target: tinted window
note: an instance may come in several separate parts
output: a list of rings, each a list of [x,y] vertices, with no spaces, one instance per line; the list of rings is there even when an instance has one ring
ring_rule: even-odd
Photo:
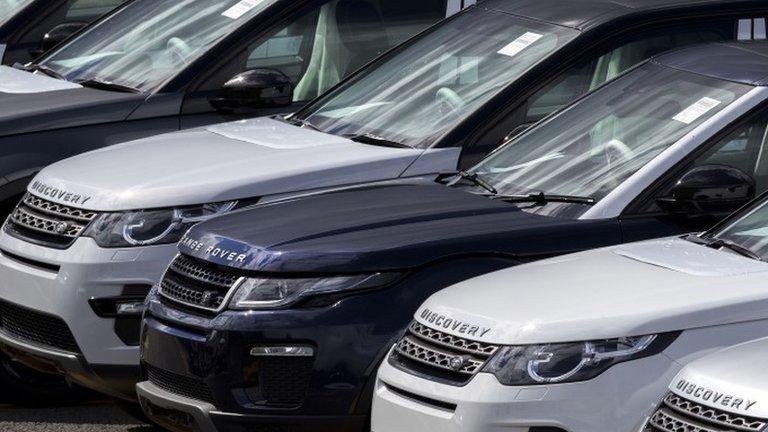
[[[426,0],[415,3],[404,0],[332,0],[316,9],[295,18],[266,40],[258,42],[250,51],[246,64],[241,70],[262,67],[278,69],[292,79],[296,85],[294,100],[301,101],[312,99],[336,84],[345,77],[387,50],[395,46],[443,18],[445,13],[444,0]]]
[[[595,88],[648,58],[666,51],[693,44],[734,39],[734,20],[690,25],[677,25],[671,28],[648,30],[640,34],[618,40],[603,54],[598,57],[585,60],[570,69],[552,83],[531,97],[526,119],[527,123],[537,121],[587,92]]]

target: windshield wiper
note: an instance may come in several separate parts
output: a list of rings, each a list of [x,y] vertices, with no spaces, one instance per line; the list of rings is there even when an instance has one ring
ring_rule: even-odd
[[[128,86],[100,80],[94,79],[83,79],[83,80],[74,81],[84,87],[115,91],[127,93],[142,93],[142,91],[136,88]]]
[[[369,133],[365,133],[361,134],[346,134],[342,135],[342,136],[351,140],[359,143],[368,144],[386,147],[401,148],[412,148],[411,146],[398,142],[394,141]]]
[[[708,239],[702,238],[694,234],[684,237],[689,241],[715,249],[721,249],[723,248],[728,249],[740,255],[759,261],[765,261],[760,255],[749,249],[734,242],[729,240],[713,238],[714,239]]]
[[[523,195],[504,195],[496,194],[490,198],[511,203],[531,203],[543,205],[549,203],[569,203],[590,205],[594,205],[597,201],[591,197],[587,197],[563,195],[546,194],[541,192],[539,193],[535,193]]]
[[[455,180],[448,183],[449,187],[461,180],[465,180],[471,183],[476,186],[480,187],[484,189],[494,196],[498,195],[497,189],[478,174],[465,171],[460,171],[453,174],[456,178]]]
[[[285,121],[296,126],[312,129],[313,131],[325,132],[319,128],[308,121],[303,119],[294,118],[282,117],[284,121]]]
[[[49,67],[37,64],[33,64],[24,68],[26,71],[35,72],[39,71],[48,76],[60,80],[67,81],[63,75],[57,71]]]

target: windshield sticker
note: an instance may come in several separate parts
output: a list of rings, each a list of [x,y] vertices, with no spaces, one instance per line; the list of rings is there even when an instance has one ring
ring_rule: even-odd
[[[704,115],[722,103],[721,101],[708,97],[704,97],[692,105],[681,112],[672,119],[686,124],[690,124],[697,120]]]
[[[543,37],[543,35],[541,34],[531,32],[527,32],[497,52],[500,54],[505,55],[510,57],[514,57],[522,51]]]
[[[238,19],[244,15],[258,5],[264,1],[262,0],[242,0],[234,6],[228,9],[221,14],[224,16],[233,19]]]

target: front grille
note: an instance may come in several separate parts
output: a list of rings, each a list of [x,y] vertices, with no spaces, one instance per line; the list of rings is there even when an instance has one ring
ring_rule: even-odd
[[[64,321],[57,317],[12,304],[4,301],[0,301],[0,329],[8,335],[23,342],[28,342],[78,354],[80,350],[70,330]]]
[[[407,332],[397,343],[390,360],[394,365],[429,378],[455,385],[463,385],[482,369],[485,364],[498,350],[499,346],[457,337],[428,327],[415,321],[409,327]]]
[[[662,405],[649,419],[643,432],[732,432],[736,431],[751,432],[758,432],[765,431],[768,424],[768,419],[761,419],[734,414],[721,410],[702,405],[679,396],[673,393],[669,393],[665,397]]]
[[[173,261],[167,270],[160,284],[160,294],[167,300],[190,308],[213,312],[219,312],[224,306],[224,302],[229,292],[234,286],[240,277],[232,272],[224,271],[211,264],[199,261],[184,255],[178,255]]]
[[[96,217],[98,213],[66,206],[42,199],[31,194],[27,193],[20,202],[9,217],[6,228],[9,233],[19,238],[35,243],[54,247],[65,248],[72,244],[76,238],[80,236],[87,227]]]
[[[209,387],[203,382],[197,379],[188,377],[159,368],[150,365],[146,365],[147,377],[149,381],[158,387],[171,393],[182,396],[187,398],[205,402],[215,405],[215,400]]]

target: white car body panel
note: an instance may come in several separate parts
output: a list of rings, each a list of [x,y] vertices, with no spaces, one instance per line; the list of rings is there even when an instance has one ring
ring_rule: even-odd
[[[612,247],[555,258],[500,271],[465,281],[430,297],[414,316],[418,322],[447,334],[498,345],[530,345],[597,340],[649,334],[682,332],[662,353],[614,365],[597,377],[583,382],[529,386],[505,386],[489,373],[479,372],[464,386],[454,386],[400,369],[386,360],[379,369],[372,421],[373,432],[466,432],[527,431],[532,427],[556,426],[569,432],[636,431],[652,413],[671,380],[684,365],[723,348],[768,335],[768,265],[728,251],[711,249],[675,237]],[[481,331],[470,337],[456,322],[478,327]],[[448,410],[440,404],[456,406]]]
[[[760,339],[731,347],[704,357],[689,364],[673,379],[669,387],[670,391],[685,398],[707,406],[739,415],[768,419],[768,375],[762,359],[768,352],[768,339]],[[740,399],[746,402],[737,406],[722,402]],[[727,400],[724,396],[731,396]]]
[[[66,191],[91,198],[79,207],[99,211],[114,211],[158,208],[218,202],[397,178],[407,170],[410,175],[420,175],[455,169],[461,149],[453,148],[424,150],[382,147],[357,143],[344,138],[299,127],[268,118],[257,118],[192,130],[173,133],[118,145],[77,156],[55,164],[43,170],[30,184],[29,191],[52,201],[67,205],[73,205],[57,192]],[[40,189],[39,184],[45,185],[50,194]]]
[[[74,83],[49,77],[43,74],[32,73],[6,66],[0,66],[0,92],[5,93],[19,94],[40,93],[61,90],[73,89],[82,87],[81,85]],[[2,57],[5,46],[0,46],[0,60]]]
[[[437,327],[424,312],[428,311],[492,330],[477,340],[496,344],[513,345],[579,341],[649,334],[768,318],[768,291],[764,288],[768,275],[768,263],[761,263],[732,253],[713,250],[679,239],[663,239],[607,248],[541,261],[488,274],[461,283],[437,293],[425,302],[415,316],[418,321],[430,327]],[[652,265],[626,255],[649,257],[656,251],[660,251]],[[467,337],[450,327],[440,327],[441,331],[461,337]],[[710,270],[705,277],[700,270],[708,265]],[[617,275],[633,275],[628,280]]]

